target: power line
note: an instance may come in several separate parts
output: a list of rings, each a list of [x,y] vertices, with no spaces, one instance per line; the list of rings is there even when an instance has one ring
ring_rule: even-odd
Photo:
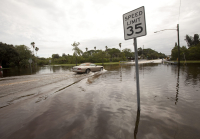
[[[179,23],[180,12],[181,4],[181,0],[180,0],[179,12],[178,21],[178,25]]]

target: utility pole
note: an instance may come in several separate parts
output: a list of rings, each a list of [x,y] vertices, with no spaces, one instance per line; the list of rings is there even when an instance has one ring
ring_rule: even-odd
[[[143,52],[144,48],[144,44],[143,47],[142,54],[144,60]]]
[[[179,34],[179,24],[177,24],[177,29],[166,29],[154,32],[155,33],[162,31],[169,30],[176,30],[177,31],[178,45],[178,65],[180,65],[180,47]]]
[[[180,48],[179,35],[179,24],[177,24],[177,31],[178,43],[178,65],[180,65]]]

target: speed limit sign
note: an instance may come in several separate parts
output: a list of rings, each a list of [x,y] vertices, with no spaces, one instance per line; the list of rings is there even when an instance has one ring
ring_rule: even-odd
[[[138,111],[140,111],[140,95],[139,78],[138,61],[137,43],[137,37],[145,36],[147,34],[146,29],[145,13],[144,6],[143,6],[139,8],[124,14],[123,15],[124,34],[124,39],[126,40],[133,39],[134,43],[135,55],[135,64],[136,78],[137,96],[137,101]]]
[[[139,8],[124,14],[123,15],[124,34],[124,39],[126,40],[139,37],[144,36],[147,34],[146,29],[145,13],[144,6],[143,6]]]

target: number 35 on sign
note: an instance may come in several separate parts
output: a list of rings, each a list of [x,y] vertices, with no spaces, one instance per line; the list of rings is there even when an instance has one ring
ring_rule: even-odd
[[[124,14],[123,16],[124,32],[124,39],[126,40],[138,37],[145,36],[147,34],[146,29],[145,13],[144,6],[143,6],[139,8]]]

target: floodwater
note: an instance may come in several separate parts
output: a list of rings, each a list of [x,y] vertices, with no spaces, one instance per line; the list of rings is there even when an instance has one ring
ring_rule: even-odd
[[[54,139],[143,139],[200,139],[200,71],[200,64],[189,64],[185,66],[181,66],[160,64],[139,64],[141,111],[137,111],[137,101],[136,88],[135,69],[135,65],[116,65],[104,66],[105,70],[101,72],[91,72],[88,74],[76,74],[71,72],[71,67],[61,67],[57,66],[51,67],[47,66],[38,68],[37,70],[33,70],[31,75],[30,71],[25,72],[3,71],[3,78],[0,78],[0,139],[39,139],[43,138]]]

